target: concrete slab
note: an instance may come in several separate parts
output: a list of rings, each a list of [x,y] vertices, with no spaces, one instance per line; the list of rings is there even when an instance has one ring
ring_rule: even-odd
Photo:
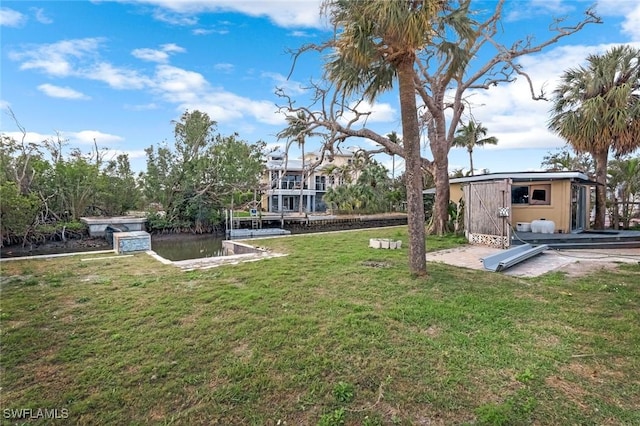
[[[553,271],[562,271],[572,276],[583,275],[601,268],[614,268],[621,262],[636,263],[640,262],[640,249],[599,249],[597,250],[548,250],[536,256],[516,265],[501,273],[512,276],[535,277]],[[456,266],[479,270],[485,270],[481,259],[494,254],[503,250],[482,246],[469,245],[457,248],[428,253],[426,261],[435,262],[440,262]]]
[[[170,262],[175,266],[180,268],[185,271],[208,269],[218,267],[224,265],[232,265],[247,262],[249,262],[286,256],[285,254],[266,252],[262,252],[260,253],[250,253],[216,257],[202,258]]]

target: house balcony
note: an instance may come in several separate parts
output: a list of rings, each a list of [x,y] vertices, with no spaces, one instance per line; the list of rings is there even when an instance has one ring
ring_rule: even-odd
[[[267,191],[266,194],[269,195],[280,195],[287,196],[285,195],[294,196],[300,196],[301,191],[299,187],[298,188],[288,189],[279,189],[275,188]],[[304,188],[302,192],[304,196],[309,195],[316,195],[316,191]]]
[[[271,189],[276,190],[280,189],[281,190],[298,190],[298,192],[301,188],[301,184],[298,182],[281,182],[280,188],[279,186],[278,188],[278,182],[272,182],[271,187]],[[308,191],[308,185],[305,184],[303,189]]]

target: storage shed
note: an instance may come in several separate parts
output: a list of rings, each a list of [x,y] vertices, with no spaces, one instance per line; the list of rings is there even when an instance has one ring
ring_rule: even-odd
[[[590,189],[597,184],[583,173],[578,171],[564,171],[560,172],[525,172],[495,173],[450,179],[450,201],[457,204],[464,202],[464,220],[466,236],[470,242],[504,248],[510,245],[512,229],[528,232],[555,233],[572,233],[582,231],[589,228]],[[424,193],[435,193],[435,189],[429,189]]]

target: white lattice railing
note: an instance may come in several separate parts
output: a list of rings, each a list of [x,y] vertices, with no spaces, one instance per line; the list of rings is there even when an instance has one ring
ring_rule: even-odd
[[[510,243],[508,237],[504,236],[483,234],[476,234],[470,233],[468,236],[469,241],[471,244],[484,245],[498,248],[509,247]]]

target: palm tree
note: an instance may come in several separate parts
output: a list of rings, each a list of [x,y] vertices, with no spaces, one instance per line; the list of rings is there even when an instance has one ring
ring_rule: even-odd
[[[357,181],[356,186],[361,188],[361,194],[365,197],[366,211],[372,213],[376,213],[388,211],[389,205],[386,200],[391,188],[391,180],[388,175],[388,171],[383,165],[372,159],[368,159],[360,174]]]
[[[409,243],[409,267],[412,274],[426,275],[425,231],[420,136],[420,126],[418,121],[414,67],[418,52],[427,45],[433,33],[435,19],[444,2],[431,1],[345,0],[329,0],[323,4],[333,26],[341,29],[333,43],[334,50],[326,65],[326,77],[334,83],[338,92],[347,97],[362,94],[366,100],[372,102],[382,93],[392,88],[395,79],[398,84],[406,167]]]
[[[601,229],[605,228],[607,164],[610,151],[619,156],[632,152],[640,146],[640,93],[640,50],[626,45],[615,47],[602,55],[591,55],[587,57],[587,65],[565,71],[561,78],[561,82],[554,92],[552,116],[549,122],[549,128],[567,140],[578,153],[587,152],[593,157],[595,163],[596,183],[596,212],[594,228]]]
[[[286,152],[285,157],[288,162],[288,154],[290,146],[293,141],[297,142],[298,146],[301,150],[302,159],[301,168],[301,180],[300,189],[299,212],[301,214],[303,213],[304,205],[303,201],[304,193],[304,184],[306,179],[305,170],[305,150],[304,150],[306,138],[315,134],[308,130],[307,119],[306,114],[302,111],[298,111],[295,116],[287,116],[286,119],[289,126],[277,134],[278,138],[285,138],[289,139],[286,146]],[[286,173],[287,164],[285,162],[285,168],[284,173]]]
[[[541,165],[544,169],[552,171],[581,171],[591,177],[594,177],[594,166],[592,158],[587,154],[582,153],[573,155],[575,154],[571,152],[572,148],[570,146],[566,145],[557,149],[555,153],[548,152],[543,158]]]
[[[466,148],[469,154],[470,164],[470,173],[472,177],[474,175],[473,156],[473,151],[476,146],[483,146],[487,144],[495,145],[498,143],[498,139],[493,136],[489,137],[485,137],[487,133],[487,128],[480,123],[476,123],[473,119],[467,125],[460,128],[456,131],[457,136],[453,139],[453,146]]]

